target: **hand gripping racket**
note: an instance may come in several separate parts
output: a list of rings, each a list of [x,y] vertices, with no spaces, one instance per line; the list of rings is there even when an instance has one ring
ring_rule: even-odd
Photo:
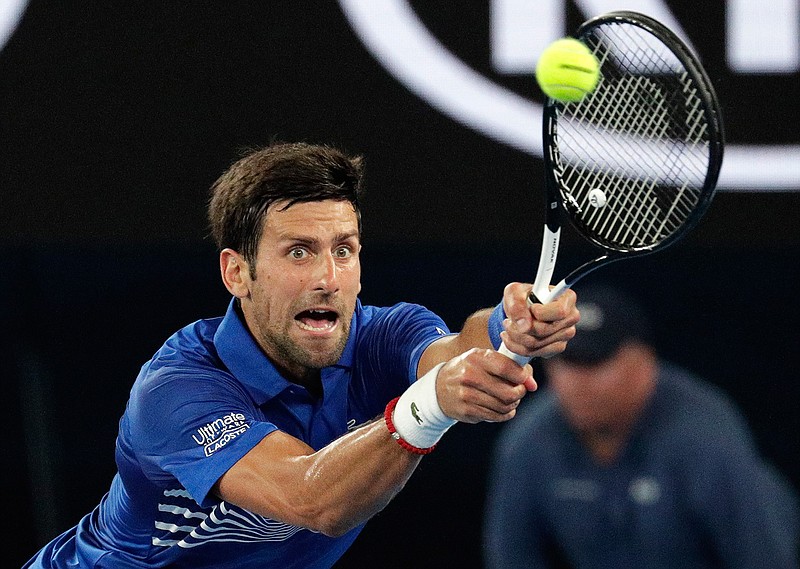
[[[715,91],[696,56],[672,31],[646,15],[620,10],[591,19],[580,26],[575,37],[589,47],[600,63],[600,77],[596,89],[579,101],[564,103],[549,98],[543,109],[543,142],[547,207],[542,247],[536,276],[529,301],[548,303],[595,269],[617,260],[654,253],[681,239],[703,216],[713,197],[723,156],[724,139],[722,119]],[[601,251],[598,257],[578,267],[551,289],[550,284],[556,262],[563,216],[567,217],[576,231]],[[522,365],[530,358],[513,353],[503,344],[499,350]]]

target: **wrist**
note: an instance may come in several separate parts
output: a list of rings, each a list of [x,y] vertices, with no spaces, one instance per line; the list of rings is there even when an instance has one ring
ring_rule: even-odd
[[[487,329],[490,341],[495,350],[500,348],[502,341],[500,335],[502,331],[504,331],[503,323],[507,316],[504,310],[502,301],[493,310],[490,315],[487,324]]]
[[[457,421],[444,414],[439,405],[436,393],[436,380],[443,363],[436,366],[416,381],[396,400],[389,403],[385,417],[387,426],[397,442],[406,449],[419,454],[426,454],[430,452],[443,435]]]

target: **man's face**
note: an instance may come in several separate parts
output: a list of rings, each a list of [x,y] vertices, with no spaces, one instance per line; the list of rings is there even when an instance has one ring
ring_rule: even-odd
[[[615,355],[606,361],[590,366],[582,366],[569,363],[561,358],[556,358],[546,363],[549,381],[568,419],[578,431],[599,432],[615,429],[621,425],[627,425],[639,409],[638,385],[642,383],[634,378],[636,363],[634,354],[629,354],[632,348],[622,347]]]
[[[346,201],[325,200],[316,202],[298,203],[284,210],[285,203],[274,204],[268,209],[255,263],[256,280],[249,280],[249,297],[242,299],[242,308],[249,327],[262,348],[274,363],[295,377],[302,377],[310,371],[335,364],[341,356],[347,341],[351,321],[360,287],[360,243],[357,217],[352,205]]]

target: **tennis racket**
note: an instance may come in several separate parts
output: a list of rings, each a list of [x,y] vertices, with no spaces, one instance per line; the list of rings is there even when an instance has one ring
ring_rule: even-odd
[[[576,31],[576,38],[589,47],[600,63],[600,77],[596,89],[579,101],[564,103],[548,98],[543,111],[543,142],[547,207],[542,247],[537,272],[529,298],[530,302],[550,302],[592,271],[617,260],[654,253],[680,240],[701,219],[713,198],[723,157],[724,137],[721,114],[716,94],[700,62],[687,45],[665,26],[650,17],[634,12],[616,11],[588,20]],[[579,266],[551,288],[564,216],[576,231],[600,251],[596,258]],[[503,343],[499,350],[522,365],[530,358],[513,354]]]

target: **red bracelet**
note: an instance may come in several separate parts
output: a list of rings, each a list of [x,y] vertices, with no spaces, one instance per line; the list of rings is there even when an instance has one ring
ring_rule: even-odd
[[[395,408],[400,397],[396,397],[387,404],[384,415],[385,422],[388,430],[394,440],[403,448],[412,453],[422,455],[426,455],[432,452],[436,448],[436,444],[427,448],[420,448],[412,445],[403,439],[396,430],[392,419],[392,415]]]

